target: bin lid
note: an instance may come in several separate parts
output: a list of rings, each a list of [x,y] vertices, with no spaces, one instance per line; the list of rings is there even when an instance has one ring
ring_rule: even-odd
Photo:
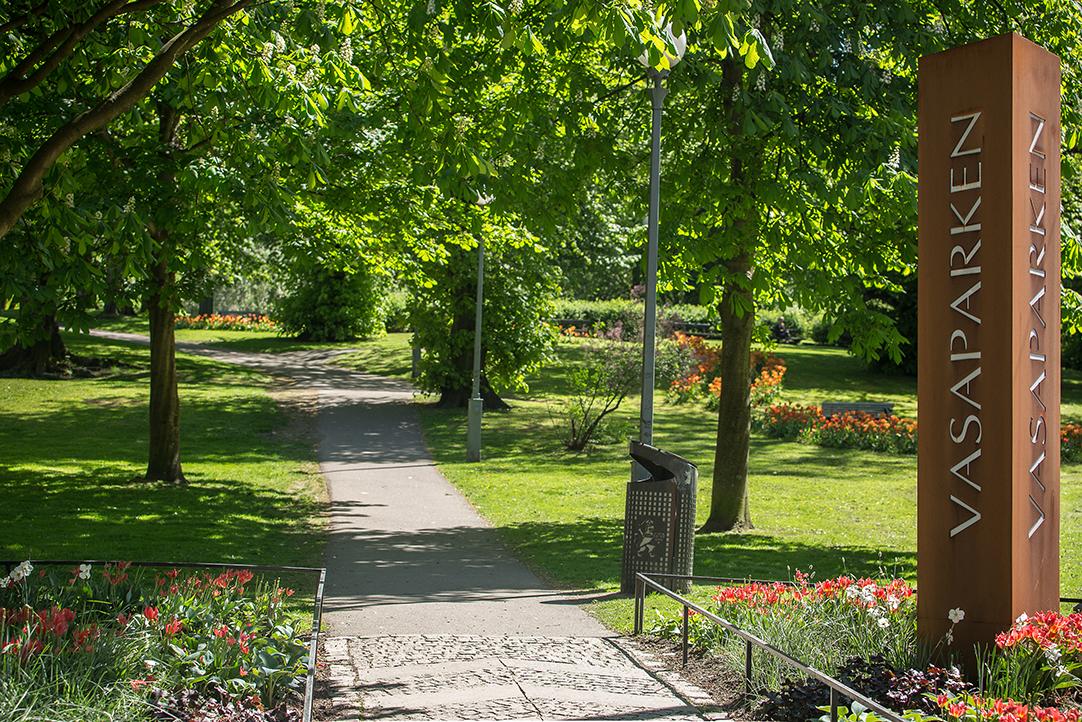
[[[630,443],[629,455],[649,472],[654,480],[665,480],[684,477],[687,468],[696,468],[693,463],[677,455],[632,439]]]

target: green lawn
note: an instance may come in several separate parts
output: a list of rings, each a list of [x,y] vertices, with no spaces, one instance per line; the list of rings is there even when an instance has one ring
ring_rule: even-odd
[[[307,342],[283,337],[272,331],[238,331],[195,329],[177,329],[175,333],[177,342],[198,343],[221,349],[246,352],[276,353],[280,352],[321,349],[342,349],[355,347],[360,342]],[[102,330],[149,335],[149,321],[144,315],[134,317],[106,318],[95,319],[94,327]]]
[[[112,357],[125,363],[106,378],[66,380],[0,379],[0,483],[4,500],[0,524],[0,558],[108,558],[180,561],[223,561],[284,564],[319,564],[324,544],[322,484],[314,459],[313,440],[300,411],[289,411],[267,392],[268,378],[258,373],[196,357],[179,355],[183,466],[190,485],[178,486],[132,480],[145,469],[147,441],[148,354],[146,348],[70,336],[70,348],[77,354]]]
[[[570,367],[582,356],[578,344],[562,341],[558,363],[546,367],[532,383],[531,393],[512,400],[513,412],[485,415],[483,463],[464,463],[465,414],[422,405],[426,436],[441,469],[501,531],[508,544],[529,564],[559,585],[612,591],[618,588],[625,482],[630,471],[624,444],[613,444],[583,455],[564,452],[559,441],[559,405]],[[827,449],[755,436],[750,457],[751,511],[756,528],[748,533],[703,535],[696,542],[696,573],[715,576],[787,578],[793,569],[813,569],[820,577],[839,573],[915,575],[915,458],[858,451]],[[915,416],[915,381],[909,377],[873,374],[840,349],[805,346],[778,348],[788,365],[783,399],[801,403],[864,399],[895,401],[898,414]],[[656,410],[655,443],[695,462],[700,469],[699,522],[705,521],[709,500],[716,415],[698,406],[661,403]],[[1082,532],[1082,466],[1063,467],[1062,527],[1063,593],[1082,592],[1082,559],[1076,553]],[[594,604],[593,611],[617,629],[630,625],[630,601],[614,598]],[[1064,416],[1077,418],[1082,412],[1079,375],[1064,380]],[[637,415],[638,398],[629,398],[619,412],[629,432]]]
[[[412,336],[410,333],[389,333],[381,337],[369,341],[353,343],[356,350],[335,359],[334,363],[369,373],[406,380],[410,379],[412,367],[410,340]]]
[[[0,557],[97,557],[311,563],[321,556],[320,485],[309,439],[266,392],[267,379],[256,372],[180,354],[184,462],[191,484],[187,489],[132,481],[145,464],[147,359],[144,348],[71,337],[75,353],[115,357],[128,364],[106,379],[54,381],[0,379],[0,480],[7,503],[0,521]],[[510,398],[514,411],[485,415],[483,463],[464,463],[465,414],[420,403],[427,440],[441,469],[496,526],[511,548],[544,576],[563,586],[612,592],[618,588],[624,493],[629,467],[624,444],[614,443],[585,454],[566,453],[560,445],[560,405],[568,389],[568,373],[582,358],[581,342],[564,340],[556,359],[530,380],[531,392]],[[821,448],[755,436],[752,444],[750,486],[754,531],[697,538],[696,570],[699,574],[785,578],[796,567],[818,573],[915,574],[915,458]],[[865,399],[894,401],[899,415],[915,416],[915,382],[912,378],[871,373],[840,349],[804,346],[778,348],[788,365],[783,400],[800,403]],[[660,395],[655,428],[656,443],[697,463],[700,471],[699,522],[708,508],[716,416],[697,405],[670,405]],[[1064,594],[1082,593],[1082,560],[1075,554],[1082,532],[1082,464],[1063,467],[1062,540]],[[410,377],[409,334],[390,334],[377,340],[340,345],[355,349],[335,362],[382,376]],[[269,351],[319,347],[252,332],[179,331],[177,339],[236,349]],[[1063,386],[1063,418],[1082,421],[1082,375],[1066,371]],[[630,601],[612,597],[593,605],[593,611],[617,629],[629,626]],[[626,436],[633,433],[639,399],[628,398],[616,419]],[[144,320],[110,322],[109,328],[146,333]]]

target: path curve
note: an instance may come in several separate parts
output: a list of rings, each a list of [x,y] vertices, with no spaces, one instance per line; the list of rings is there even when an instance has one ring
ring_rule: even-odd
[[[578,606],[577,596],[549,588],[501,545],[494,530],[438,471],[424,443],[411,386],[405,382],[355,371],[330,363],[348,350],[248,353],[219,349],[196,343],[177,342],[177,351],[250,367],[289,380],[318,396],[318,460],[330,493],[330,528],[326,554],[327,580],[325,621],[330,635],[428,634],[606,636],[611,633]],[[146,336],[94,330],[96,337],[146,344]]]
[[[424,442],[410,384],[333,365],[332,361],[349,350],[246,353],[178,341],[178,351],[251,367],[289,381],[317,396],[320,468],[327,481],[331,506],[326,560],[325,635],[328,695],[320,719],[355,720],[362,707],[364,719],[699,719],[695,709],[643,668],[624,644],[580,607],[592,598],[550,588],[507,552],[492,527],[438,471]],[[93,330],[97,337],[147,344],[146,336]]]

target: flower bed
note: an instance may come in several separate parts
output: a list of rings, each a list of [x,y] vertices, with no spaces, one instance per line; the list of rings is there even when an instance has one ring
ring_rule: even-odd
[[[859,412],[851,412],[826,418],[819,407],[775,402],[753,415],[754,428],[769,437],[800,441],[825,447],[863,449],[902,455],[915,454],[917,449],[917,420],[893,416],[876,416]],[[1082,424],[1065,423],[1061,429],[1061,452],[1063,462],[1082,463]]]
[[[1063,423],[1061,426],[1061,461],[1078,462],[1082,461],[1082,425],[1074,423]]]
[[[181,315],[176,316],[176,329],[197,329],[235,331],[249,331],[272,332],[278,330],[277,324],[266,315],[254,314],[202,314],[193,316]]]
[[[816,582],[798,571],[793,582],[752,583],[718,588],[710,601],[712,613],[892,708],[903,711],[910,720],[965,722],[980,720],[1082,722],[1082,697],[1078,675],[1082,668],[1082,614],[1063,614],[1053,611],[1023,617],[997,637],[995,647],[977,650],[977,671],[969,679],[951,662],[967,652],[954,641],[954,628],[965,621],[964,610],[950,610],[948,633],[932,648],[918,641],[916,630],[916,597],[911,585],[900,579],[881,581],[843,576]],[[817,718],[828,697],[822,683],[801,679],[795,669],[769,655],[756,655],[751,686],[760,702],[751,709],[753,719],[784,720]],[[689,619],[689,642],[719,666],[742,672],[745,663],[743,642],[696,614]],[[664,637],[679,638],[681,626],[680,615],[660,615],[652,632]],[[841,719],[873,722],[881,718],[857,706],[843,712]]]
[[[287,616],[285,605],[293,590],[256,578],[249,570],[192,573],[173,569],[154,573],[121,563],[95,568],[84,564],[69,570],[37,570],[25,562],[0,580],[0,719],[203,719],[193,713],[212,711],[231,714],[206,719],[282,722],[300,719],[296,707],[305,677],[306,642]],[[153,714],[154,710],[167,710],[173,717]]]
[[[898,454],[915,454],[917,445],[917,425],[915,420],[893,416],[877,416],[860,412],[838,414],[828,418],[823,415],[820,407],[785,404],[775,404],[756,416],[754,422],[757,429],[774,438],[795,439],[825,447],[863,449]]]

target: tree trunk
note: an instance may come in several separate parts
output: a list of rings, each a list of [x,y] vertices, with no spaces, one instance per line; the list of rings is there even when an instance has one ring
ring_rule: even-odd
[[[730,531],[739,525],[752,526],[747,501],[747,478],[751,415],[750,400],[751,368],[750,362],[751,348],[755,320],[753,295],[739,281],[746,282],[750,269],[750,259],[746,254],[725,263],[730,279],[725,286],[720,309],[722,331],[721,372],[722,384],[719,409],[718,429],[709,517],[700,532]]]
[[[475,305],[471,303],[462,305],[453,319],[451,333],[454,338],[469,338],[470,343],[462,347],[454,360],[456,371],[455,378],[462,380],[461,383],[444,385],[440,391],[440,398],[436,405],[441,408],[466,408],[472,393],[473,346],[474,331],[476,323]],[[482,370],[480,389],[484,409],[505,411],[511,408],[494,390]],[[484,349],[482,345],[482,369],[484,369]],[[470,287],[466,286],[462,292],[468,293]]]
[[[440,392],[440,398],[436,405],[439,408],[466,408],[472,395],[472,389],[469,385],[465,387],[443,387]],[[484,411],[508,411],[511,407],[492,388],[487,378],[482,374],[480,389]]]
[[[169,270],[164,256],[151,268],[152,288],[148,300],[151,366],[149,416],[149,449],[146,479],[180,483],[185,482],[180,463],[180,437],[179,400],[175,359],[175,317],[171,297],[175,282],[175,274]]]
[[[67,350],[60,333],[59,327],[54,314],[47,314],[41,319],[41,334],[37,340],[27,345],[19,343],[0,353],[0,372],[23,376],[41,376],[58,367],[67,357]]]

